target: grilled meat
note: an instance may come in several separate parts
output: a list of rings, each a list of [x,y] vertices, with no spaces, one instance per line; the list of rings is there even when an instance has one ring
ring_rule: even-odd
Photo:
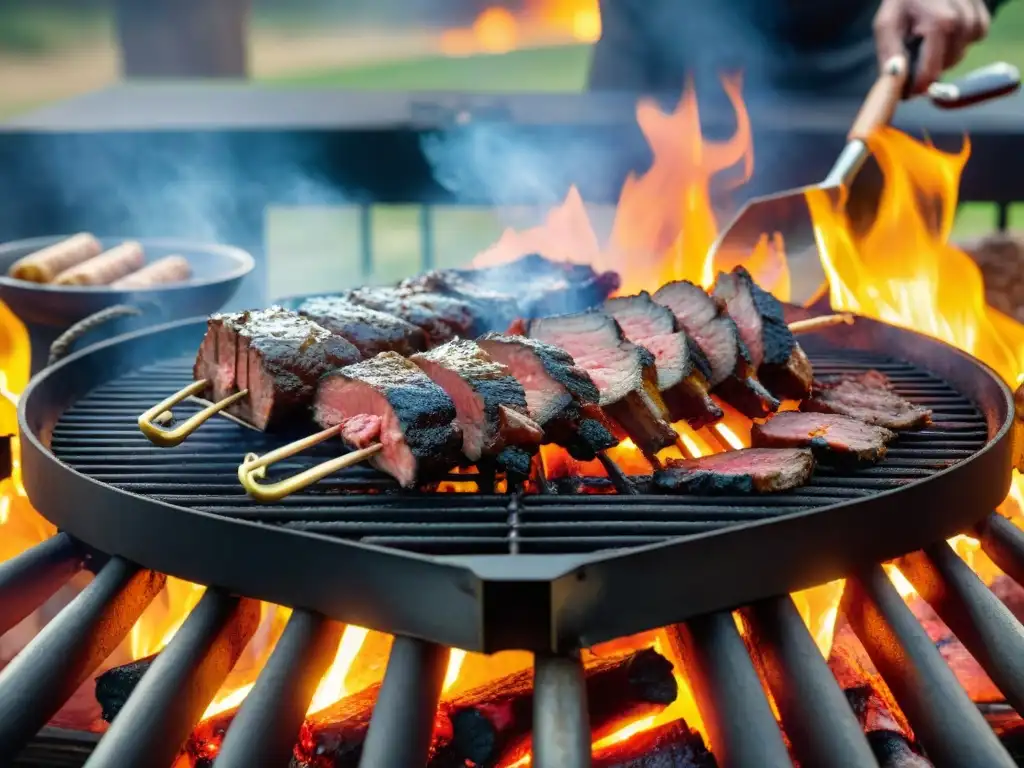
[[[770,493],[784,491],[803,486],[810,480],[815,464],[812,451],[802,448],[779,449],[767,448],[748,448],[687,460],[670,460],[663,469],[655,472],[654,485],[664,491],[700,494],[733,493]]]
[[[322,378],[314,400],[314,418],[324,428],[342,424],[342,440],[352,448],[359,449],[379,443],[384,447],[369,460],[371,464],[395,478],[404,487],[410,487],[460,462],[461,432],[455,424],[457,413],[452,399],[413,363],[394,352],[384,352],[368,360],[334,370]]]
[[[411,360],[452,398],[456,409],[457,421],[463,436],[463,453],[470,462],[476,462],[483,456],[496,456],[508,445],[538,447],[544,438],[542,428],[530,419],[527,412],[527,401],[523,387],[502,364],[496,362],[474,341],[455,339],[429,351],[412,356]]]
[[[766,416],[778,409],[779,401],[759,382],[749,351],[740,336],[736,324],[723,307],[698,286],[686,281],[675,281],[662,286],[653,296],[653,300],[668,307],[674,314],[679,324],[694,340],[708,360],[711,371],[709,382],[713,391],[746,416],[757,419]]]
[[[213,315],[209,318],[207,333],[199,349],[194,367],[194,377],[211,381],[211,399],[216,401],[242,389],[248,389],[250,395],[231,407],[231,413],[260,429],[275,429],[294,418],[306,418],[319,379],[325,372],[360,360],[361,356],[354,346],[308,319],[293,312],[275,306],[265,310]]]
[[[897,437],[896,433],[886,428],[867,424],[846,416],[835,414],[792,412],[781,412],[762,424],[754,424],[752,431],[752,443],[755,447],[776,448],[810,447],[822,463],[841,463],[845,462],[870,463],[877,462],[885,456],[888,444]]]
[[[349,291],[344,296],[352,303],[394,315],[422,329],[431,345],[441,344],[457,336],[475,336],[478,323],[469,305],[457,298],[437,294],[413,292],[392,287],[364,287]]]
[[[813,371],[809,360],[785,321],[782,303],[772,295],[758,286],[745,268],[738,266],[729,273],[720,273],[715,284],[714,297],[724,304],[750,354],[751,362],[761,382],[777,397],[803,400],[810,395],[813,377]]]
[[[510,293],[503,292],[515,290],[517,285],[504,285],[501,290],[495,290],[469,277],[476,270],[434,270],[406,280],[399,284],[398,291],[407,296],[439,295],[458,300],[468,307],[474,318],[474,334],[504,329],[521,313],[518,300]]]
[[[894,430],[918,429],[930,423],[932,414],[930,410],[913,404],[893,391],[891,382],[883,373],[872,370],[862,374],[826,378],[815,382],[815,396],[803,407],[813,411],[842,414],[866,423]]]
[[[318,324],[353,344],[366,359],[384,351],[394,351],[405,356],[426,349],[426,336],[420,328],[394,315],[357,305],[337,296],[323,296],[306,299],[298,308],[299,314],[309,317]]]
[[[573,357],[578,365],[587,371],[600,392],[599,405],[643,451],[653,453],[675,442],[677,437],[668,420],[669,414],[657,386],[657,373],[654,356],[646,349],[625,340],[620,327],[611,316],[601,311],[588,312],[535,319],[530,326],[530,336],[565,349]]]
[[[656,356],[657,382],[672,421],[686,420],[692,428],[698,429],[722,418],[724,412],[708,395],[710,368],[706,358],[684,331],[678,331],[675,317],[670,309],[653,301],[650,295],[645,291],[637,295],[610,299],[604,303],[604,310],[616,320],[628,340],[643,347]]]
[[[544,429],[546,441],[562,446],[577,460],[592,460],[599,451],[615,446],[618,441],[611,433],[597,404],[600,393],[587,373],[576,365],[572,357],[563,350],[535,339],[491,333],[479,338],[478,343],[492,358],[505,366],[524,388],[529,417]]]

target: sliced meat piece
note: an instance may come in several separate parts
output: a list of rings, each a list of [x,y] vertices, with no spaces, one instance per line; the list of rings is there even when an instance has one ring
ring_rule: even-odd
[[[345,297],[356,304],[392,314],[422,329],[431,345],[441,344],[459,335],[473,336],[477,321],[469,306],[459,299],[437,294],[409,292],[392,287],[365,287],[346,292]]]
[[[855,419],[838,414],[791,412],[778,413],[763,424],[754,424],[751,435],[752,444],[756,447],[775,448],[807,447],[813,450],[817,458],[824,463],[841,463],[845,461],[864,463],[877,462],[885,456],[888,444],[897,437],[896,433],[885,428],[867,424]]]
[[[307,299],[298,308],[299,314],[306,316],[333,333],[349,341],[367,358],[386,351],[393,351],[405,356],[426,349],[426,336],[420,328],[396,316],[354,304],[343,298],[335,296],[324,296]]]
[[[212,400],[219,400],[241,389],[249,389],[249,396],[230,407],[230,412],[259,429],[270,430],[286,426],[291,420],[309,418],[309,409],[320,377],[329,370],[359,361],[361,355],[350,343],[336,336],[307,318],[279,307],[272,307],[266,310],[214,315],[209,318],[207,333],[200,347],[194,369],[194,378],[211,380]]]
[[[513,295],[518,286],[506,284],[501,291],[488,288],[472,280],[467,280],[459,270],[434,270],[406,280],[399,284],[398,290],[405,295],[441,295],[457,299],[469,307],[474,319],[474,333],[481,333],[505,329],[517,317],[523,314],[519,302]]]
[[[508,445],[531,446],[535,449],[542,443],[543,431],[528,416],[524,387],[511,375],[507,367],[497,362],[473,340],[455,339],[429,351],[413,355],[411,360],[453,399],[463,439],[463,453],[470,462],[476,462],[483,456],[495,456]]]
[[[654,472],[655,487],[665,491],[701,494],[732,493],[774,493],[799,487],[809,483],[815,464],[812,451],[801,448],[780,449],[766,448],[748,448],[686,460],[670,460],[663,469]]]
[[[369,460],[372,465],[395,478],[404,487],[412,487],[461,462],[462,434],[455,424],[456,408],[451,398],[413,363],[395,352],[384,352],[371,359],[332,371],[322,378],[314,400],[314,418],[323,428],[343,424],[342,439],[351,447],[358,450],[379,443],[384,447]]]
[[[605,302],[604,310],[616,320],[628,340],[643,347],[656,356],[657,382],[672,421],[686,420],[691,427],[698,429],[722,418],[723,411],[710,397],[706,371],[707,365],[706,359],[686,333],[676,330],[676,319],[669,308],[655,302],[646,291],[637,295],[610,299]]]
[[[672,311],[681,327],[694,340],[706,357],[710,368],[709,384],[716,394],[749,418],[761,418],[775,412],[780,403],[758,380],[748,349],[740,337],[736,324],[723,307],[698,286],[687,281],[675,281],[662,286],[653,296],[654,301],[664,305]]]
[[[562,446],[577,460],[592,460],[598,452],[614,446],[617,442],[598,407],[599,391],[587,373],[576,365],[572,357],[562,349],[531,338],[490,333],[478,340],[479,345],[495,360],[506,366],[524,388],[528,413],[532,420],[543,428],[546,441]]]
[[[894,430],[907,430],[923,427],[931,422],[932,411],[913,404],[893,391],[891,382],[883,373],[872,370],[861,374],[826,378],[815,382],[815,392],[813,398],[804,405],[807,410],[846,415],[866,423]]]
[[[714,290],[714,297],[724,303],[750,353],[750,358],[761,382],[777,397],[802,400],[810,395],[813,377],[812,365],[785,321],[783,304],[771,294],[758,286],[746,269],[739,265],[729,273],[719,273]]]
[[[589,311],[581,313],[536,319],[530,323],[530,336],[565,349],[590,376],[600,392],[599,405],[644,452],[653,453],[673,443],[678,439],[669,422],[668,410],[658,388],[654,355],[644,348],[627,341],[615,320],[603,311]]]

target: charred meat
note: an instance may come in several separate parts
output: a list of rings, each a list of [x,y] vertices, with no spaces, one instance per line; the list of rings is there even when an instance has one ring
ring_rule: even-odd
[[[478,322],[469,305],[457,298],[436,294],[411,292],[392,287],[362,287],[347,292],[344,297],[355,304],[391,314],[416,326],[424,332],[431,345],[441,344],[457,336],[475,336]]]
[[[211,398],[216,401],[242,389],[249,389],[249,395],[231,407],[231,413],[262,431],[277,429],[294,419],[307,419],[319,378],[327,371],[359,361],[362,357],[354,346],[305,317],[275,306],[265,310],[213,315],[209,318],[207,332],[200,346],[194,368],[194,378],[210,380]]]
[[[814,396],[804,407],[810,410],[826,413],[834,413],[849,416],[865,423],[893,430],[905,430],[918,428],[928,425],[931,421],[932,411],[913,404],[893,391],[891,381],[882,373],[872,370],[861,374],[831,377],[816,381]]]
[[[456,409],[451,397],[413,363],[395,352],[384,352],[371,359],[335,370],[324,376],[317,390],[314,402],[314,418],[323,427],[342,425],[342,440],[355,450],[380,443],[384,447],[370,459],[370,463],[393,477],[404,487],[410,487],[460,462],[461,432],[455,424]]]
[[[654,485],[663,491],[699,494],[745,493],[774,493],[799,487],[809,483],[815,464],[811,450],[802,448],[777,449],[771,448],[747,448],[685,460],[671,460],[654,475]]]
[[[426,336],[420,328],[394,315],[357,305],[337,296],[324,296],[307,299],[298,308],[299,314],[310,318],[316,323],[353,344],[364,357],[368,358],[385,351],[393,351],[406,356],[426,348]]]
[[[677,437],[668,420],[669,415],[657,385],[657,373],[654,356],[647,350],[626,340],[615,320],[603,311],[590,311],[581,313],[536,319],[530,323],[530,336],[566,350],[581,368],[586,370],[600,391],[599,405],[643,451],[652,453],[674,443]]]
[[[681,328],[691,336],[707,358],[711,373],[709,383],[716,394],[749,418],[759,418],[769,415],[779,407],[779,401],[767,391],[758,379],[749,350],[741,338],[736,324],[722,306],[697,285],[686,281],[675,281],[662,286],[653,296],[654,301],[667,307],[673,312]]]
[[[772,295],[758,286],[745,268],[738,266],[729,273],[720,273],[715,284],[714,297],[724,304],[750,354],[751,362],[761,382],[777,397],[803,400],[811,394],[813,371],[809,360],[786,323],[782,303]]]
[[[427,352],[416,354],[411,358],[433,382],[442,388],[453,400],[457,415],[456,420],[463,436],[463,453],[470,462],[476,462],[483,456],[498,456],[507,445],[536,448],[544,440],[543,430],[528,416],[525,389],[509,372],[508,368],[494,360],[474,341],[455,339]]]
[[[897,437],[896,433],[886,428],[868,424],[844,415],[823,413],[781,412],[762,424],[754,424],[752,431],[752,443],[755,447],[776,448],[811,448],[822,463],[841,463],[845,462],[866,463],[877,462],[885,456],[888,444]]]
[[[637,295],[610,299],[605,302],[604,310],[617,321],[628,340],[648,350],[656,357],[657,383],[672,421],[686,420],[692,428],[698,429],[722,418],[723,412],[708,394],[710,369],[706,358],[686,332],[678,331],[675,317],[670,309],[653,301],[650,295],[645,291]]]
[[[505,366],[524,388],[528,414],[532,420],[544,429],[546,442],[552,442],[565,448],[575,459],[592,460],[598,452],[614,446],[618,442],[609,429],[598,406],[599,391],[587,373],[576,365],[572,357],[562,349],[531,338],[490,333],[479,339],[478,344],[495,360]]]

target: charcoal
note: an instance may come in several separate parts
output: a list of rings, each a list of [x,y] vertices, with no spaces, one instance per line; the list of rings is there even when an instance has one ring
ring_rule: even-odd
[[[358,349],[364,359],[386,351],[393,351],[403,355],[410,355],[426,348],[427,338],[422,329],[395,315],[358,305],[338,296],[324,296],[306,299],[298,308],[298,312],[335,334],[345,339]]]
[[[670,459],[661,470],[654,472],[654,485],[662,491],[691,493],[695,494],[770,493],[788,490],[802,486],[809,482],[814,466],[814,457],[809,449],[788,449],[749,448],[685,460]]]
[[[456,410],[451,398],[413,363],[393,352],[384,352],[369,360],[335,370],[322,379],[314,401],[315,420],[324,428],[344,424],[342,439],[352,448],[363,448],[382,442],[385,447],[370,458],[369,463],[393,477],[404,487],[410,487],[461,462],[462,434],[455,424]]]
[[[645,731],[595,751],[592,757],[592,768],[717,768],[717,762],[705,745],[700,734],[690,728],[684,720],[679,719]]]
[[[873,426],[845,416],[834,414],[791,412],[779,413],[764,423],[754,425],[751,434],[753,447],[776,448],[810,448],[821,463],[843,464],[848,463],[872,463],[881,460],[886,454],[887,444],[896,438],[896,433],[882,427]]]
[[[815,396],[804,406],[806,410],[845,415],[865,423],[893,430],[905,430],[919,428],[930,424],[932,414],[930,410],[913,404],[893,391],[891,382],[883,373],[872,370],[861,374],[824,378],[815,382]]]
[[[95,696],[101,707],[101,717],[108,723],[114,720],[145,673],[149,669],[156,657],[156,654],[119,666],[111,668],[96,678]]]

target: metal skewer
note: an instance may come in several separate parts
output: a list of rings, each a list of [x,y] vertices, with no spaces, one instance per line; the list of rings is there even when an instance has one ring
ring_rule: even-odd
[[[836,314],[824,315],[803,320],[791,322],[788,326],[790,331],[796,335],[805,334],[814,332],[838,325],[852,325],[855,321],[855,316],[850,313],[840,313]]]
[[[215,415],[248,395],[248,389],[241,390],[207,407],[172,429],[162,429],[157,422],[166,420],[164,414],[188,397],[201,393],[209,384],[208,379],[200,379],[183,388],[151,408],[138,417],[138,424],[141,432],[153,443],[161,447],[172,447],[180,444],[200,426]]]

